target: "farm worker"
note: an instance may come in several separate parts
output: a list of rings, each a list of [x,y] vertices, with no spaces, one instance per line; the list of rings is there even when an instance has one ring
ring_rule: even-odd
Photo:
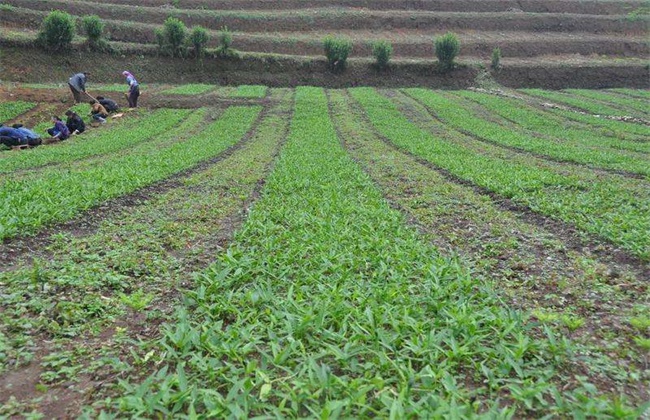
[[[23,144],[27,144],[27,140],[26,136],[15,128],[4,126],[0,126],[0,143],[6,146],[17,146]]]
[[[98,102],[98,101],[94,100],[89,102],[91,106],[91,110],[90,114],[91,114],[93,119],[101,123],[105,123],[108,116],[108,113],[104,106]]]
[[[74,98],[75,104],[82,102],[81,97],[81,92],[86,92],[85,85],[87,80],[87,76],[91,73],[84,72],[82,73],[78,73],[73,75],[69,80],[69,86]]]
[[[41,136],[36,133],[32,130],[28,129],[21,124],[14,124],[12,127],[24,135],[26,139],[26,143],[30,146],[36,146],[41,144]]]
[[[57,115],[51,118],[54,123],[54,127],[47,130],[48,134],[54,139],[65,140],[70,137],[70,131],[64,123]]]
[[[81,117],[78,114],[71,110],[67,110],[65,114],[68,118],[67,117],[66,125],[72,134],[82,134],[85,130],[85,124]]]
[[[111,99],[100,96],[95,97],[101,105],[105,107],[105,108],[109,113],[113,112],[117,112],[119,109],[119,107],[117,103]]]
[[[136,108],[139,95],[140,95],[139,84],[135,78],[131,73],[127,71],[123,71],[123,75],[126,77],[126,81],[129,86],[129,90],[127,96],[128,103],[130,108]]]

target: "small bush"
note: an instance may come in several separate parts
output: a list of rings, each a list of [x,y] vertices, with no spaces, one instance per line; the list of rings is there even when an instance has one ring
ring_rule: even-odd
[[[209,40],[209,35],[207,30],[201,26],[192,27],[192,31],[190,35],[190,42],[193,46],[196,57],[201,58],[204,56],[206,46]]]
[[[96,50],[106,50],[108,47],[108,43],[103,39],[104,23],[98,16],[94,15],[86,16],[82,19],[82,28],[84,32],[88,39],[88,44],[91,49]]]
[[[233,42],[233,37],[231,32],[227,27],[223,27],[218,36],[219,44],[216,50],[216,55],[219,57],[226,58],[237,57],[237,52],[231,47]]]
[[[435,38],[434,42],[435,48],[435,53],[443,69],[451,69],[454,64],[454,60],[460,51],[460,43],[457,36],[453,32],[449,32],[442,36]]]
[[[389,41],[381,40],[372,43],[372,53],[375,58],[377,67],[383,69],[387,67],[390,59],[392,55],[392,45]]]
[[[162,53],[168,55],[182,57],[186,54],[186,47],[187,29],[184,23],[179,19],[172,17],[168,17],[164,23],[162,29],[156,29],[155,32],[156,40]]]
[[[75,21],[73,17],[67,13],[58,10],[50,12],[48,16],[43,21],[42,26],[37,38],[37,42],[43,47],[52,50],[58,51],[70,47],[75,33]]]
[[[352,50],[353,45],[351,40],[343,38],[336,38],[332,36],[326,36],[323,42],[324,51],[330,68],[335,71],[345,69],[349,54]]]
[[[492,52],[491,59],[491,67],[494,71],[495,70],[499,69],[500,65],[501,53],[501,51],[499,47],[495,47]]]

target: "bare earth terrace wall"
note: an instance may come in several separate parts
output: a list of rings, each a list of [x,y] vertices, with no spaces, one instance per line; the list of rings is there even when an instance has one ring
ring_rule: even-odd
[[[128,69],[136,74],[141,81],[147,83],[171,83],[176,84],[202,82],[227,85],[260,84],[276,87],[292,87],[302,85],[310,85],[337,88],[356,86],[452,88],[457,89],[473,86],[480,69],[473,67],[463,67],[446,74],[436,73],[434,63],[406,63],[394,65],[387,72],[380,72],[371,67],[368,61],[351,61],[347,70],[341,74],[331,74],[323,59],[303,59],[276,57],[250,56],[235,60],[206,59],[201,63],[192,59],[181,60],[138,53],[115,55],[73,51],[65,55],[52,55],[35,48],[8,46],[4,44],[0,58],[0,72],[3,80],[26,82],[66,82],[70,75],[79,71],[92,71],[91,83],[123,83],[122,71]],[[506,86],[513,87],[567,88],[650,87],[648,65],[575,65],[549,64],[544,66],[523,64],[507,66],[494,75],[497,81]]]
[[[643,1],[592,0],[439,0],[304,0],[183,0],[180,4],[183,9],[258,10],[294,10],[303,8],[326,7],[334,8],[339,7],[361,8],[371,10],[416,10],[439,11],[485,12],[502,12],[511,9],[518,9],[524,12],[541,13],[613,14],[625,14],[644,5]],[[138,5],[148,7],[164,7],[173,8],[171,0],[137,0]],[[104,3],[133,5],[135,0],[109,0]]]
[[[334,31],[343,29],[388,30],[396,29],[411,30],[415,29],[445,31],[449,30],[520,31],[539,31],[644,34],[647,29],[647,22],[643,20],[628,20],[623,16],[589,15],[554,13],[522,13],[514,12],[492,13],[430,12],[340,10],[320,10],[307,13],[296,12],[292,13],[268,11],[253,13],[231,12],[218,12],[210,10],[183,10],[156,8],[148,8],[87,2],[71,2],[60,0],[3,0],[7,4],[34,10],[47,11],[58,9],[79,16],[95,14],[103,19],[120,20],[154,24],[161,24],[169,15],[178,17],[189,26],[198,25],[217,30],[225,26],[234,30],[250,32],[294,31],[307,32],[315,29]]]

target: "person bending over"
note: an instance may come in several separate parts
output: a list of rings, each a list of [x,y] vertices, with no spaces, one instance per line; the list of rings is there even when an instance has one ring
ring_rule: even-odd
[[[67,117],[66,125],[69,130],[72,134],[82,134],[85,130],[85,124],[82,118],[78,114],[71,110],[67,110],[65,114]]]
[[[91,106],[91,110],[90,114],[91,114],[93,119],[101,123],[105,123],[108,116],[108,113],[104,106],[102,106],[98,101],[94,100],[89,102]]]
[[[70,137],[70,131],[62,120],[57,116],[52,116],[52,120],[55,126],[47,130],[48,134],[53,138],[51,139],[65,140]]]

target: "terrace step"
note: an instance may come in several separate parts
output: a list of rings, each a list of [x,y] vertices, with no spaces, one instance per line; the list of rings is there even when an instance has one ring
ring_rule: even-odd
[[[169,16],[178,17],[189,26],[200,25],[209,29],[218,30],[225,26],[233,30],[249,32],[290,32],[294,31],[309,32],[317,28],[322,31],[357,30],[425,30],[446,31],[451,30],[514,31],[576,32],[644,34],[647,28],[647,19],[626,19],[626,15],[597,15],[554,13],[523,13],[515,11],[475,13],[396,10],[392,11],[378,11],[339,9],[303,9],[299,11],[228,11],[173,9],[104,4],[84,1],[71,2],[62,0],[5,0],[5,4],[27,9],[45,12],[56,9],[80,16],[95,14],[104,19],[154,24],[159,25]],[[4,21],[17,11],[1,9],[0,15]]]
[[[572,0],[417,0],[317,0],[313,1],[297,0],[183,0],[182,9],[235,10],[297,10],[317,7],[326,8],[343,8],[377,10],[408,10],[462,12],[502,12],[511,9],[517,9],[530,13],[571,13],[600,15],[615,14],[626,14],[643,7],[644,3],[640,1]],[[138,5],[142,7],[155,7],[167,9],[174,9],[169,0],[138,0]],[[133,5],[133,0],[107,0],[103,4]]]

